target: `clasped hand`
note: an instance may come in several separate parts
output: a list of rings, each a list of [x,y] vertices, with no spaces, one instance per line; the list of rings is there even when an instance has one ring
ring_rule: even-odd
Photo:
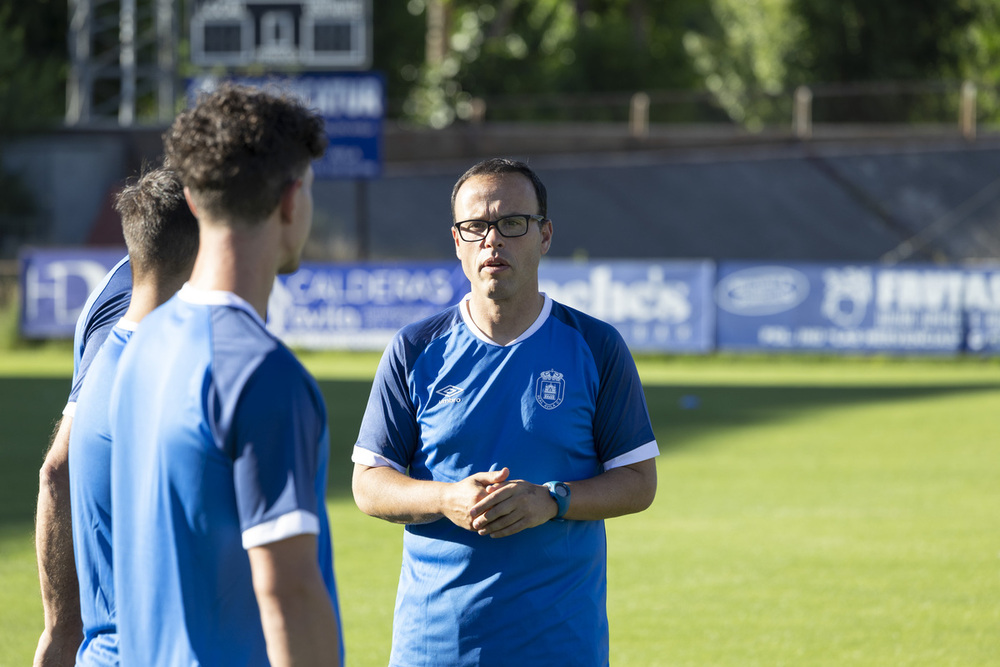
[[[474,474],[453,485],[449,510],[445,513],[451,521],[461,527],[489,537],[505,537],[539,525],[551,519],[556,515],[558,507],[545,487],[522,480],[508,480],[509,468],[497,471]]]

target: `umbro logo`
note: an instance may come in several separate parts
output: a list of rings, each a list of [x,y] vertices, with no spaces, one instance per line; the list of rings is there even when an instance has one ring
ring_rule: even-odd
[[[448,385],[434,392],[444,397],[441,402],[448,403],[456,403],[461,402],[461,398],[457,396],[465,390],[455,385]]]

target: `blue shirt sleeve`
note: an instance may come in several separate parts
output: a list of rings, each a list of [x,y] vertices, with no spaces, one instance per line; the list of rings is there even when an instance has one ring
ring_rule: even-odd
[[[599,460],[606,463],[631,451],[655,441],[644,393],[634,360],[624,340],[616,329],[607,323],[577,314],[577,324],[593,354],[599,377],[599,385],[595,408],[593,427],[594,440]]]
[[[127,257],[119,261],[104,278],[102,282],[90,295],[77,321],[74,333],[74,373],[68,403],[75,403],[78,399],[82,383],[97,352],[114,326],[128,309],[131,296],[131,273],[129,261]]]
[[[236,405],[227,447],[234,460],[234,480],[241,531],[302,511],[316,517],[320,515],[319,504],[324,501],[317,489],[316,480],[320,475],[324,480],[327,455],[326,412],[316,385],[284,348],[278,348],[266,356],[246,383]],[[318,522],[315,530],[287,526],[288,534],[275,533],[275,540],[307,532],[318,532]]]
[[[419,444],[419,429],[416,418],[416,411],[409,388],[409,367],[406,358],[415,356],[416,352],[407,341],[402,332],[398,332],[384,353],[378,367],[356,445],[392,461],[404,470],[408,467]]]

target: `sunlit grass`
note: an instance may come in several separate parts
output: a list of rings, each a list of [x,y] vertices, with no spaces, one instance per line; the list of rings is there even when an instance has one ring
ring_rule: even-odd
[[[661,452],[657,500],[647,512],[609,521],[609,605],[613,665],[997,665],[1000,619],[1000,485],[995,484],[1000,368],[994,360],[939,360],[712,357],[708,358],[641,358],[639,364]],[[361,515],[349,497],[350,453],[378,354],[310,353],[302,355],[326,394],[331,429],[330,513],[349,665],[386,665],[403,528]],[[38,468],[52,424],[68,391],[67,351],[18,350],[21,372],[7,372],[16,362],[0,361],[0,458],[0,665],[29,665],[42,621],[31,529]]]

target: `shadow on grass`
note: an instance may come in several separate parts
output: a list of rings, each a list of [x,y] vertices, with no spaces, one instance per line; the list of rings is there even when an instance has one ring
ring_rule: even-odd
[[[910,387],[717,386],[663,385],[646,387],[646,396],[661,452],[676,449],[708,434],[793,417],[801,411],[916,399],[997,390],[995,386],[961,385]],[[30,523],[33,519],[38,487],[38,474],[54,424],[62,409],[69,387],[66,379],[2,378],[0,384],[0,526]],[[323,381],[319,383],[327,402],[331,447],[328,495],[332,498],[349,497],[352,466],[350,458],[370,389],[370,381]]]

